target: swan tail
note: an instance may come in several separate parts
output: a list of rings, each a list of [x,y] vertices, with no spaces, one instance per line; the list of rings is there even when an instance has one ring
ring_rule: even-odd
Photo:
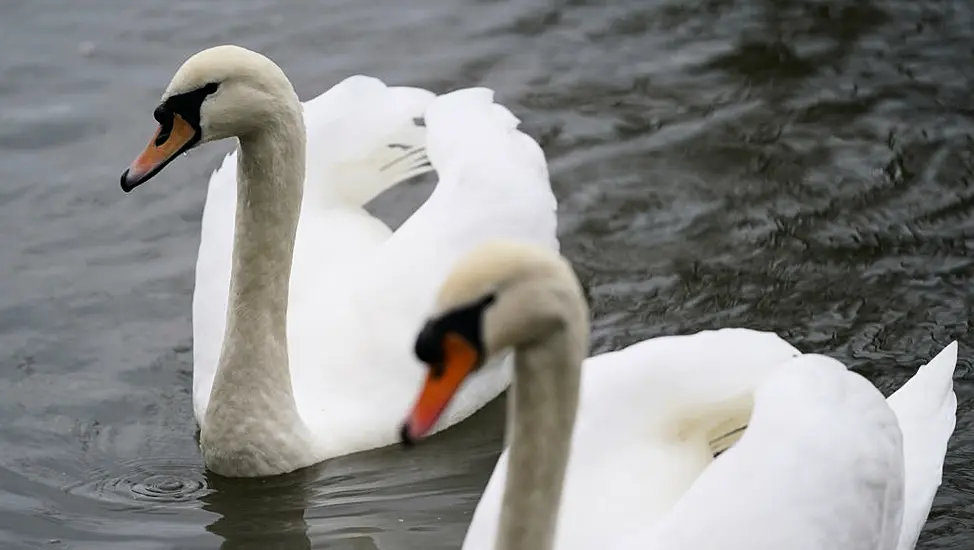
[[[899,540],[898,550],[912,550],[927,519],[937,490],[942,481],[943,465],[949,439],[955,429],[957,400],[953,387],[953,376],[957,361],[958,345],[954,340],[887,399],[896,416],[903,436],[905,483],[904,508]]]
[[[479,87],[458,90],[437,97],[426,111],[425,120],[428,130],[428,156],[443,181],[463,180],[463,174],[471,174],[481,170],[490,170],[496,175],[496,169],[504,169],[506,178],[542,178],[548,182],[548,172],[546,158],[539,144],[532,138],[518,129],[521,120],[504,106],[494,102],[494,90]]]
[[[303,104],[307,133],[307,158],[306,191],[317,192],[323,189],[327,196],[353,206],[362,206],[396,184],[431,171],[432,167],[426,155],[426,129],[423,124],[423,117],[428,106],[437,97],[432,92],[419,88],[389,86],[377,78],[357,75],[347,78],[323,94]]]

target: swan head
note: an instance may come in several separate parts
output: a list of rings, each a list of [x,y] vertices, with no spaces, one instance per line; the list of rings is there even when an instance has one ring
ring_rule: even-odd
[[[207,49],[195,54],[183,63],[172,79],[153,114],[159,126],[144,150],[121,175],[121,187],[126,193],[150,179],[181,154],[203,143],[231,137],[243,137],[273,123],[284,109],[295,109],[300,115],[300,104],[291,84],[279,66],[265,56],[238,46],[226,45]]]
[[[581,286],[568,262],[555,251],[529,244],[497,240],[478,247],[457,262],[440,289],[433,311],[415,341],[414,355],[429,368],[424,385],[400,433],[403,442],[409,444],[429,433],[465,380],[491,359],[511,349],[521,352],[543,346],[558,334],[566,337],[579,363],[588,354],[588,309]]]

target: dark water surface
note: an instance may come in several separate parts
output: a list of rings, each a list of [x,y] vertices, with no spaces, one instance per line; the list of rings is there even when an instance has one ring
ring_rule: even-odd
[[[408,454],[394,448],[335,460],[305,473],[249,483],[215,478],[202,470],[191,410],[191,294],[205,181],[229,143],[195,153],[131,196],[120,192],[117,176],[143,145],[152,127],[151,111],[175,69],[190,54],[217,43],[234,42],[266,53],[282,65],[306,99],[353,73],[440,91],[471,85],[489,85],[545,146],[558,199],[564,248],[589,288],[596,315],[594,348],[603,352],[646,337],[734,325],[776,330],[804,350],[831,354],[864,373],[888,394],[951,339],[962,339],[958,371],[959,421],[948,453],[945,479],[920,548],[964,549],[974,545],[974,428],[970,308],[974,302],[974,5],[967,1],[620,0],[607,2],[481,1],[468,0],[285,2],[4,0],[0,7],[0,471],[0,548],[145,549],[245,548],[428,549],[457,548],[499,450],[503,412],[501,403]],[[375,205],[386,220],[401,220],[427,195],[430,179],[393,189]]]

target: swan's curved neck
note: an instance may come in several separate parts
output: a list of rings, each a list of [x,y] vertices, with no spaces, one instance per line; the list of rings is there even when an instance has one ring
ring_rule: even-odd
[[[225,475],[260,475],[259,470],[287,468],[285,464],[265,464],[288,460],[286,448],[266,449],[262,446],[280,446],[282,437],[296,439],[295,446],[306,445],[301,436],[306,429],[300,419],[294,401],[288,360],[286,316],[293,249],[302,200],[305,164],[305,132],[300,107],[296,99],[257,131],[239,137],[237,202],[226,330],[220,357],[201,433],[201,444],[207,464],[213,470]]]
[[[509,399],[507,436],[510,442],[508,472],[496,546],[496,550],[550,550],[553,546],[564,476],[568,461],[579,393],[581,360],[571,339],[574,332],[563,330],[545,341],[528,348],[518,348],[515,353],[515,376]]]

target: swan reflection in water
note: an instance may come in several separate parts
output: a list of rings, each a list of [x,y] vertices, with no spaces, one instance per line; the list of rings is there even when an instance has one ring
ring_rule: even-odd
[[[217,519],[207,526],[207,530],[223,539],[221,550],[248,550],[252,549],[295,550],[311,548],[305,516],[315,477],[314,468],[290,474],[268,478],[244,479],[227,478],[208,472],[206,480],[212,492],[201,498],[203,509],[218,514]]]
[[[436,435],[407,451],[397,446],[337,458],[290,474],[254,479],[229,478],[206,472],[209,491],[199,499],[203,509],[217,515],[205,529],[222,539],[221,550],[298,550],[317,548],[366,550],[439,549],[458,549],[468,528],[473,510],[496,463],[502,444],[506,397],[502,396],[463,423]],[[464,449],[464,460],[457,460],[457,449]]]

